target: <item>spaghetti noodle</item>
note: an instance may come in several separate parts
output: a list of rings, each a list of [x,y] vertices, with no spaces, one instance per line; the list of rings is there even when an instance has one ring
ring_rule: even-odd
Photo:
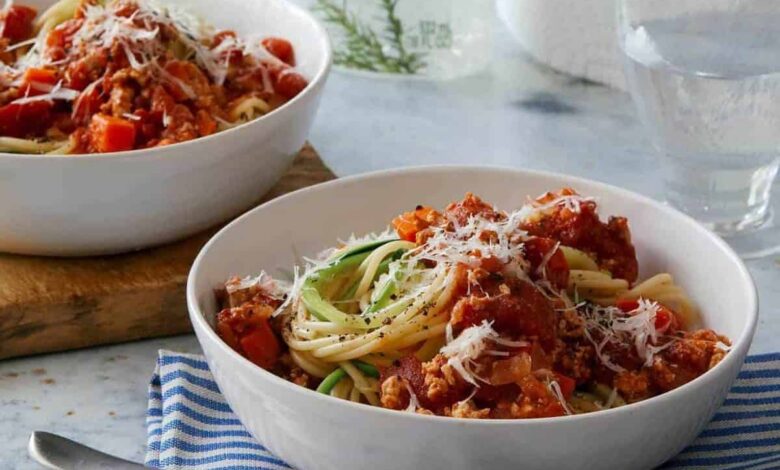
[[[171,144],[209,135],[269,113],[297,95],[307,86],[307,80],[294,71],[295,55],[291,42],[280,38],[241,38],[231,31],[217,31],[184,12],[162,6],[152,0],[60,0],[36,18],[36,9],[7,2],[0,15],[0,151],[31,154],[116,152]]]
[[[600,222],[595,201],[565,189],[557,194],[547,194],[512,213],[501,212],[472,195],[440,212],[421,206],[392,220],[395,231],[352,240],[310,261],[289,285],[262,274],[257,278],[232,278],[219,293],[224,308],[217,316],[217,331],[229,345],[255,363],[294,382],[341,399],[419,413],[472,418],[529,418],[595,411],[641,400],[677,387],[710,369],[726,353],[728,340],[708,330],[689,330],[695,322],[695,305],[667,273],[636,283],[636,259],[625,219]]]

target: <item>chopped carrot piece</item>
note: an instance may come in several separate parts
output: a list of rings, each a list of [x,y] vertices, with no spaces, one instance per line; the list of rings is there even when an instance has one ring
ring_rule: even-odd
[[[437,219],[439,215],[434,209],[424,206],[420,206],[414,210],[400,215],[393,220],[392,223],[399,237],[404,240],[415,242],[417,233],[431,225]]]
[[[407,212],[395,218],[392,223],[399,237],[404,240],[413,242],[416,241],[416,233],[420,230],[413,212]]]
[[[89,138],[90,144],[96,152],[114,152],[131,150],[135,147],[136,126],[128,120],[105,115],[106,114],[95,114],[92,118],[89,128]]]

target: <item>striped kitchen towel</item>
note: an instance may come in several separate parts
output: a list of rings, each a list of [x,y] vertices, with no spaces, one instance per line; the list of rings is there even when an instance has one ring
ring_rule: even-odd
[[[267,450],[246,431],[223,398],[202,356],[160,351],[156,369],[149,387],[147,426],[148,438],[147,465],[156,468],[170,469],[187,468],[212,469],[281,469],[290,467]],[[749,357],[726,402],[697,440],[663,468],[751,470],[780,469],[780,353]]]

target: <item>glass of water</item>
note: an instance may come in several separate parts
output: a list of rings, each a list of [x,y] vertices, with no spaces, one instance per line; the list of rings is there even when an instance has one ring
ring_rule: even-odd
[[[772,218],[772,189],[780,161],[780,0],[618,0],[620,45],[624,54],[629,87],[640,116],[659,154],[664,176],[666,198],[669,203],[697,219],[723,237],[745,258],[760,257],[780,251],[780,227]]]

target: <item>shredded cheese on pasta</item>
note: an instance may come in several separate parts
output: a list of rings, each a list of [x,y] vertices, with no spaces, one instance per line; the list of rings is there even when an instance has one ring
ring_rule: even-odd
[[[440,349],[440,353],[448,359],[447,364],[460,374],[463,379],[473,385],[479,387],[477,380],[485,381],[471,370],[474,361],[484,353],[496,353],[501,351],[487,351],[488,341],[511,347],[522,347],[529,343],[518,341],[512,341],[502,338],[492,327],[493,322],[485,320],[480,324],[465,329],[454,339],[451,323],[447,324],[445,331],[447,344]]]
[[[284,281],[278,280],[273,278],[262,270],[258,276],[247,276],[238,280],[237,282],[230,282],[226,284],[226,291],[231,294],[235,292],[255,287],[260,289],[266,296],[279,300],[284,300],[290,290],[290,285]]]
[[[651,366],[656,354],[673,344],[673,338],[659,346],[659,341],[662,337],[655,327],[655,321],[660,305],[656,302],[640,298],[636,309],[627,313],[613,306],[605,307],[590,305],[583,309],[586,327],[585,332],[586,336],[594,346],[596,354],[602,364],[609,369],[615,372],[623,372],[625,369],[612,361],[608,353],[604,351],[607,345],[612,345],[624,349],[633,348],[645,367]],[[597,342],[593,333],[597,333],[602,338]]]

